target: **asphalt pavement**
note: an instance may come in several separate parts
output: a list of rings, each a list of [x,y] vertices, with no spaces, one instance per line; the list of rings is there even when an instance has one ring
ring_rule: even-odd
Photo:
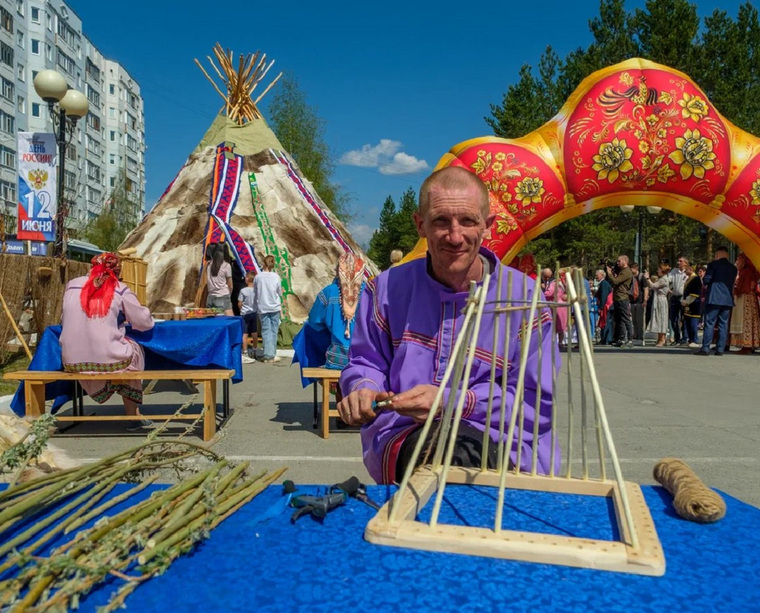
[[[760,508],[760,354],[699,357],[686,348],[657,348],[649,346],[624,349],[597,347],[595,364],[608,419],[625,479],[644,484],[653,484],[652,468],[662,457],[676,457],[686,461],[707,484]],[[298,368],[285,359],[279,364],[244,364],[245,381],[231,386],[232,412],[213,448],[235,460],[250,459],[255,466],[264,469],[288,466],[287,477],[298,483],[333,484],[354,475],[367,482],[371,482],[362,462],[358,429],[332,430],[329,439],[323,440],[313,426],[312,389],[301,386]],[[51,441],[77,459],[92,460],[136,444],[142,435],[127,435],[124,422],[79,425]],[[160,382],[156,392],[145,398],[144,413],[165,413],[189,402],[199,409],[203,398],[180,383]],[[567,383],[558,384],[559,406],[566,402]],[[567,381],[565,356],[559,382]],[[119,411],[119,404],[113,399],[106,410]],[[85,411],[93,410],[93,402],[85,400]],[[170,432],[180,432],[180,424]],[[576,373],[570,381],[578,382]]]

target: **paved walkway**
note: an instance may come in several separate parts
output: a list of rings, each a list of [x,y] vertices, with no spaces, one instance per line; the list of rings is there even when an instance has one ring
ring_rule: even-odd
[[[598,348],[596,364],[608,417],[625,478],[640,483],[653,483],[651,471],[657,460],[670,455],[687,461],[706,483],[760,508],[760,355],[694,356],[688,349],[640,347],[631,349]],[[288,477],[298,483],[336,483],[352,475],[369,480],[362,462],[358,430],[334,430],[328,440],[321,439],[312,427],[312,391],[301,388],[298,368],[284,363],[244,365],[246,381],[231,387],[233,412],[215,449],[234,459],[249,459],[261,469],[289,465]],[[123,436],[125,425],[82,425],[53,441],[77,458],[97,458],[137,443],[136,436]],[[193,397],[182,385],[167,382],[160,392],[145,398],[158,411],[173,410]],[[105,428],[110,436],[80,436],[97,428]]]

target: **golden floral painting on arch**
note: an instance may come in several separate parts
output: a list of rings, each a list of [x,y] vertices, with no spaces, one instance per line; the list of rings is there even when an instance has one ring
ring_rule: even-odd
[[[572,113],[565,136],[564,149],[568,188],[580,200],[622,190],[641,191],[664,191],[680,194],[707,203],[724,189],[728,173],[721,160],[729,159],[730,145],[726,125],[702,92],[690,81],[663,70],[646,69],[621,71],[602,79],[589,90]]]
[[[552,170],[541,156],[522,145],[506,143],[503,139],[493,139],[493,142],[480,143],[460,152],[453,164],[461,166],[475,173],[488,187],[491,212],[497,215],[497,219],[490,232],[493,241],[499,235],[516,231],[518,226],[523,230],[530,228],[535,222],[563,208],[565,190],[558,173]]]

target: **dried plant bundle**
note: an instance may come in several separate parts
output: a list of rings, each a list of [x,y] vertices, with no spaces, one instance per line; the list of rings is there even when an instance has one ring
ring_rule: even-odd
[[[206,447],[186,441],[148,440],[138,446],[89,465],[63,471],[10,487],[0,494],[0,573],[12,577],[0,582],[0,609],[13,611],[34,610],[65,610],[77,607],[80,599],[101,582],[111,576],[125,581],[104,610],[114,610],[122,606],[126,597],[144,581],[164,572],[177,557],[192,550],[198,542],[208,537],[211,530],[281,476],[286,468],[250,475],[248,462],[234,465]],[[132,498],[156,480],[160,469],[174,470],[181,479],[174,486],[154,491],[151,496],[111,516],[105,514],[116,505]],[[70,533],[74,534],[44,557],[39,554],[51,540]],[[117,496],[112,495],[114,488],[124,482],[137,484]]]

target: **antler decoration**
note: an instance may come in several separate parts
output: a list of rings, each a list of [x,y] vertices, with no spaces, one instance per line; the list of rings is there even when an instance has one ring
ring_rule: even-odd
[[[266,65],[266,54],[258,52],[246,56],[240,55],[237,70],[233,64],[233,54],[231,50],[224,50],[218,42],[212,50],[221,69],[217,65],[211,56],[206,56],[212,67],[224,84],[227,90],[226,94],[222,91],[197,59],[194,60],[203,73],[224,100],[225,104],[222,109],[230,119],[241,125],[253,120],[263,118],[256,106],[283,74],[279,73],[257,98],[253,100],[253,92],[266,75],[274,63],[274,59]]]

